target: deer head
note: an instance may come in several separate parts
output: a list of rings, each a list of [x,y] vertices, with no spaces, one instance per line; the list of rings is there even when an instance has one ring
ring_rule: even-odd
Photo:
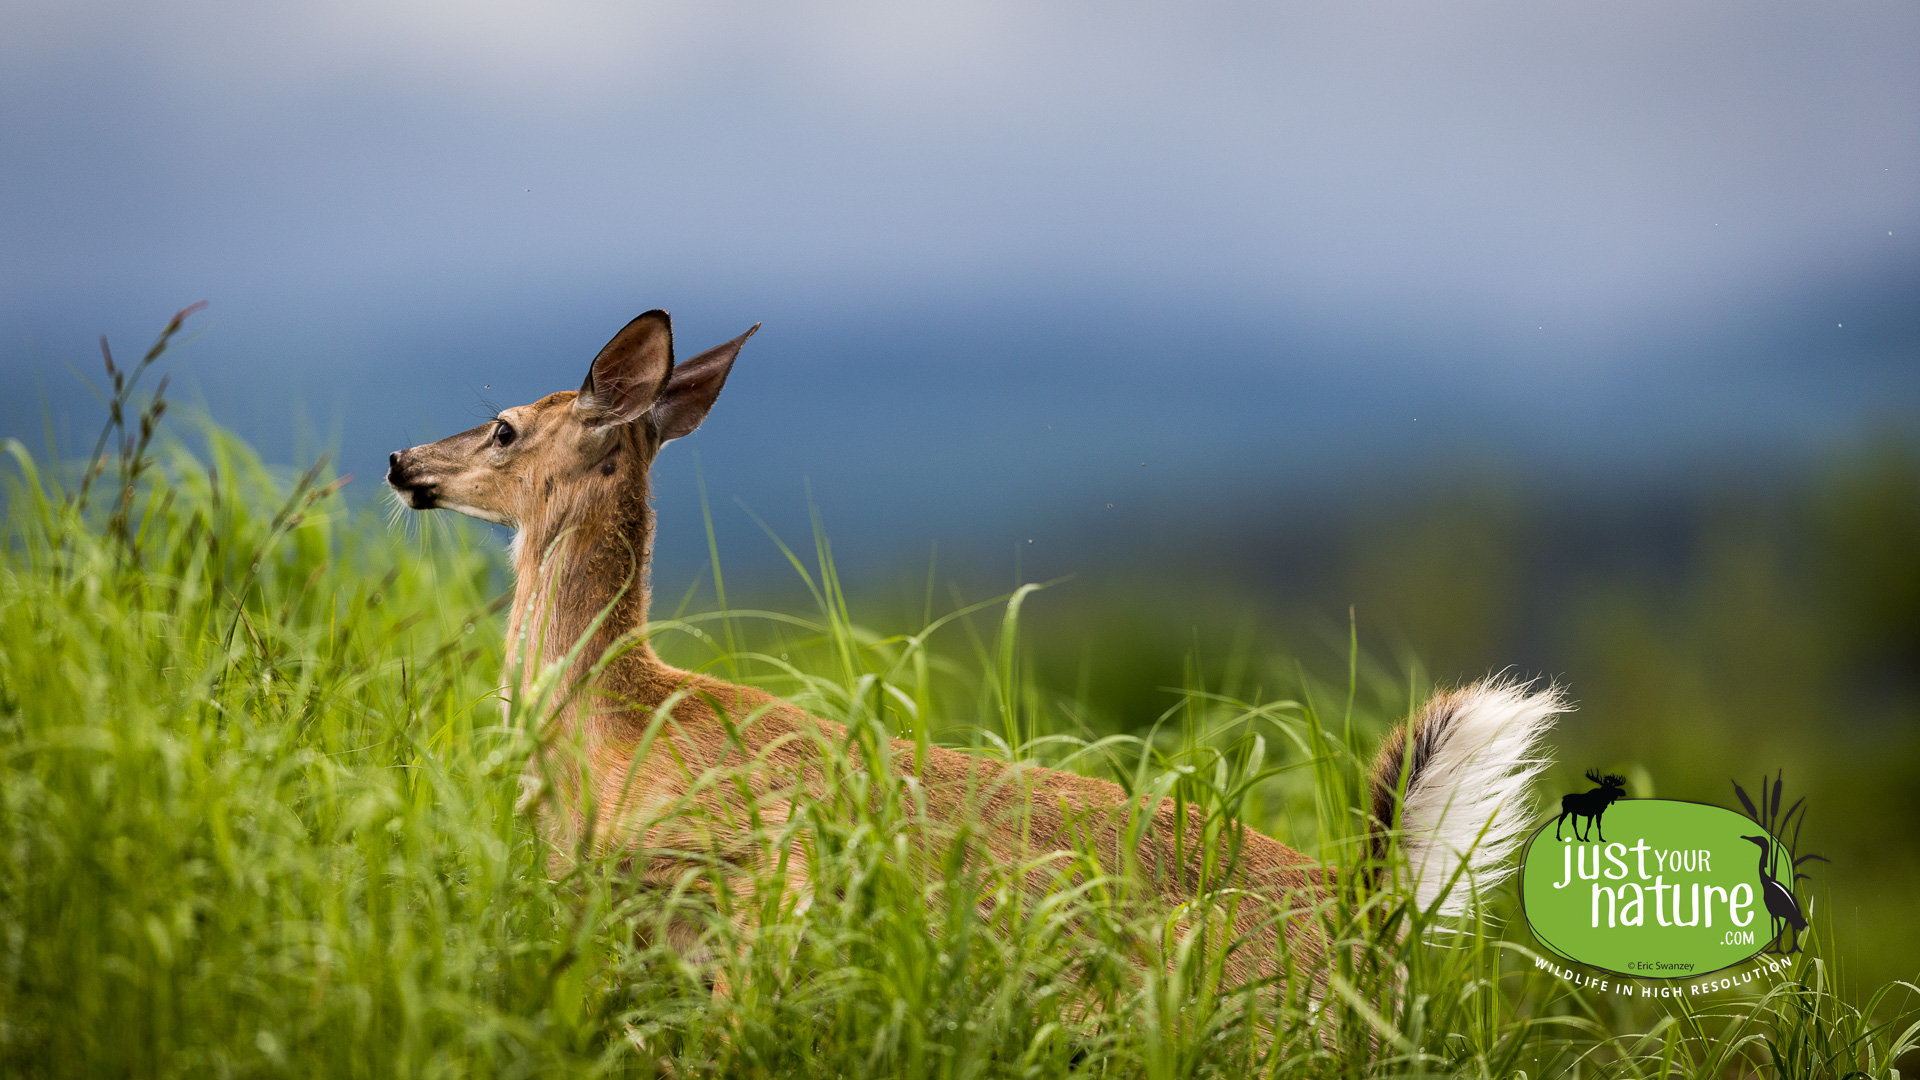
[[[597,354],[579,391],[555,393],[529,404],[504,409],[488,422],[442,440],[391,454],[387,482],[406,504],[416,510],[442,508],[521,530],[552,519],[564,524],[582,504],[609,503],[618,492],[645,486],[647,470],[662,444],[697,429],[718,396],[738,352],[758,327],[676,366],[669,315],[654,309],[632,320]]]
[[[676,365],[670,319],[664,310],[651,310],[629,322],[595,357],[579,390],[554,393],[532,403],[503,409],[490,421],[448,438],[391,454],[387,482],[402,502],[416,510],[443,508],[515,529],[516,594],[509,635],[537,604],[555,617],[554,628],[569,636],[605,604],[620,601],[613,631],[645,622],[645,567],[652,538],[647,472],[663,444],[695,431],[713,405],[743,344],[759,327]],[[544,559],[565,547],[550,568],[565,564],[564,579],[537,585]]]

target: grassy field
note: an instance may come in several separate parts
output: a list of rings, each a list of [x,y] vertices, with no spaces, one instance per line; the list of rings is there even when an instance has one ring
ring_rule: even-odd
[[[1157,908],[1125,879],[1061,873],[1048,891],[1009,887],[1034,868],[1003,866],[925,826],[910,786],[888,770],[846,770],[831,797],[803,803],[788,827],[806,843],[815,891],[804,899],[773,874],[743,889],[697,871],[667,892],[624,889],[613,867],[586,861],[559,880],[516,796],[538,727],[535,704],[500,700],[502,556],[488,533],[430,514],[410,533],[346,506],[323,470],[287,475],[215,430],[197,452],[160,439],[123,373],[111,426],[90,469],[65,469],[12,443],[0,623],[0,1067],[5,1076],[1037,1076],[1886,1076],[1918,1032],[1913,987],[1855,988],[1817,930],[1785,979],[1659,1008],[1575,987],[1541,970],[1507,894],[1490,897],[1486,922],[1449,929],[1386,892],[1345,892],[1314,915],[1339,943],[1328,995],[1308,996],[1304,980],[1223,985],[1222,889],[1175,913]],[[1420,688],[1390,678],[1316,682],[1282,657],[1259,658],[1271,680],[1196,675],[1155,733],[1094,739],[1076,721],[1075,696],[1051,694],[1031,676],[1017,632],[1028,591],[970,607],[929,599],[921,623],[905,632],[869,630],[848,606],[824,543],[795,565],[818,601],[810,612],[698,611],[658,596],[654,644],[674,661],[762,685],[848,726],[855,743],[895,734],[1094,772],[1178,802],[1217,828],[1234,819],[1255,824],[1339,868],[1359,859],[1361,762]],[[668,917],[704,926],[704,949],[678,952],[658,943]],[[828,748],[843,767],[857,747]]]

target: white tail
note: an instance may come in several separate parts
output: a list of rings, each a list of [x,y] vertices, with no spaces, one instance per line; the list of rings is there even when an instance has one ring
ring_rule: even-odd
[[[1372,782],[1375,816],[1385,825],[1393,824],[1395,800],[1402,800],[1399,822],[1417,904],[1430,908],[1451,882],[1453,887],[1437,910],[1446,915],[1466,914],[1475,892],[1496,885],[1512,872],[1511,857],[1534,821],[1528,787],[1548,763],[1538,755],[1538,743],[1567,706],[1557,686],[1534,692],[1529,683],[1492,679],[1430,699],[1418,717],[1394,731],[1377,757]]]

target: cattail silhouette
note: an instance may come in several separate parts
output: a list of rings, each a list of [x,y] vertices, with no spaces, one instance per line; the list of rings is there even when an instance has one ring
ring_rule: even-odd
[[[1797,936],[1808,924],[1794,897],[1800,881],[1809,878],[1809,874],[1800,870],[1803,863],[1830,861],[1820,854],[1800,854],[1799,843],[1807,812],[1806,799],[1799,799],[1782,813],[1783,793],[1783,773],[1782,769],[1770,782],[1763,776],[1758,788],[1759,806],[1736,780],[1731,785],[1747,815],[1763,830],[1761,836],[1744,838],[1761,846],[1759,871],[1761,894],[1770,914],[1774,917],[1775,950],[1787,954],[1800,951]],[[1795,929],[1791,949],[1781,950],[1778,941],[1783,921]],[[1784,883],[1772,877],[1771,868],[1777,862],[1783,862],[1790,876]]]
[[[1798,932],[1806,930],[1808,924],[1791,890],[1775,879],[1770,870],[1770,864],[1773,860],[1773,841],[1767,836],[1742,836],[1761,848],[1758,866],[1760,880],[1759,887],[1765,905],[1771,917],[1775,951],[1785,955],[1800,951],[1797,939]],[[1794,930],[1790,948],[1781,948],[1779,940],[1784,930],[1783,923]]]

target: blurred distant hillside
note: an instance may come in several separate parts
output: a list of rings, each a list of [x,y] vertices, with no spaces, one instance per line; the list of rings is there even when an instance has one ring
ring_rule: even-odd
[[[1805,848],[1831,857],[1813,882],[1822,903],[1834,903],[1843,956],[1861,979],[1912,978],[1920,968],[1920,934],[1909,899],[1920,890],[1920,430],[1893,424],[1795,469],[1732,469],[1717,480],[1677,475],[1671,484],[1590,481],[1551,487],[1499,468],[1437,468],[1433,479],[1263,502],[1247,492],[1214,487],[1137,512],[1123,531],[1097,513],[1044,527],[1045,549],[1016,542],[1020,559],[975,550],[941,554],[935,565],[935,607],[957,594],[980,599],[1024,581],[1065,578],[1029,601],[1027,631],[1041,689],[1096,731],[1143,731],[1179,700],[1171,689],[1196,681],[1243,696],[1290,696],[1302,675],[1332,687],[1345,686],[1350,612],[1358,631],[1362,681],[1388,699],[1501,671],[1558,680],[1578,705],[1551,741],[1558,764],[1542,791],[1547,799],[1580,787],[1587,767],[1626,769],[1638,794],[1731,804],[1730,783],[1784,770],[1789,796],[1811,799]],[[925,603],[927,566],[904,552],[896,562],[839,567],[858,591],[891,602],[907,626]],[[733,599],[765,591],[783,606],[805,605],[785,567],[733,566]],[[690,565],[664,567],[655,587],[667,610],[689,586]],[[690,523],[667,519],[662,528],[684,533]]]
[[[1729,781],[1784,769],[1789,789],[1811,797],[1808,847],[1834,859],[1815,884],[1833,889],[1843,947],[1863,978],[1911,977],[1920,965],[1920,932],[1910,914],[1920,881],[1920,438],[1892,427],[1820,463],[1774,479],[1745,478],[1669,490],[1536,490],[1487,471],[1413,490],[1369,491],[1345,505],[1192,509],[1163,517],[1157,533],[1055,589],[1033,603],[1033,641],[1050,687],[1083,698],[1089,715],[1117,728],[1141,729],[1170,705],[1191,657],[1247,656],[1245,670],[1200,673],[1272,695],[1290,682],[1288,672],[1261,667],[1268,657],[1291,657],[1331,681],[1344,681],[1349,607],[1357,621],[1365,671],[1384,684],[1452,683],[1507,669],[1562,682],[1579,705],[1553,741],[1560,765],[1546,785],[1550,797],[1572,788],[1588,766],[1635,767],[1642,794],[1730,803]]]

